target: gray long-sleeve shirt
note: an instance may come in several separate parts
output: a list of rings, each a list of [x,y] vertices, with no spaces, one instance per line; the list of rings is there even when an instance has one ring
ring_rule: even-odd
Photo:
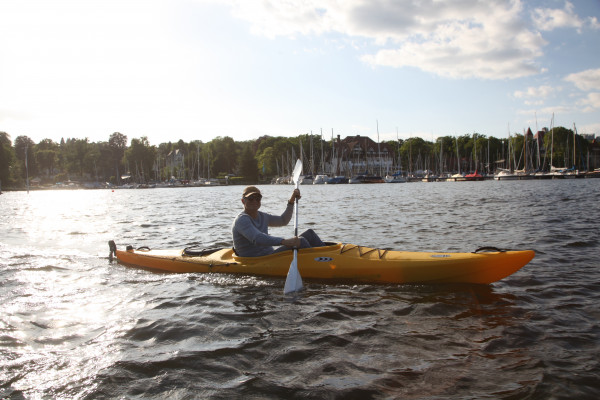
[[[281,216],[277,216],[265,213],[259,211],[256,219],[242,211],[236,218],[232,226],[233,245],[236,252],[239,256],[248,257],[264,256],[273,253],[273,246],[278,246],[284,238],[280,237],[272,236],[268,234],[268,226],[284,226],[288,224],[291,219],[293,212],[293,204],[288,204],[285,211]]]

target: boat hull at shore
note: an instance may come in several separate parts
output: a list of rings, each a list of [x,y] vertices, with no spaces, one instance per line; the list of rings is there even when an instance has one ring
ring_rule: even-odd
[[[385,183],[385,181],[382,177],[378,176],[363,175],[359,175],[349,179],[348,183],[351,184],[361,184],[380,183]]]
[[[298,268],[303,279],[322,279],[337,282],[351,281],[373,283],[463,283],[488,284],[509,276],[527,264],[535,255],[534,251],[504,251],[496,249],[481,249],[485,252],[461,253],[434,253],[395,251],[369,248],[351,244],[330,243],[326,246],[298,250]],[[237,257],[231,248],[197,251],[187,249],[160,250],[140,249],[117,250],[112,240],[109,244],[112,255],[122,264],[170,272],[189,273],[224,273],[282,277],[287,275],[292,259],[292,251],[287,251],[261,257]]]

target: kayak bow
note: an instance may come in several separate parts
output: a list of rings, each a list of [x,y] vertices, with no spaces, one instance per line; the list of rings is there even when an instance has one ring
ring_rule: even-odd
[[[506,251],[493,248],[483,248],[471,253],[438,253],[395,251],[369,248],[351,244],[327,243],[328,246],[302,249],[298,253],[298,267],[303,278],[374,283],[465,283],[488,284],[504,278],[516,272],[534,258],[535,252],[531,250],[515,251]],[[188,249],[154,250],[143,248],[135,250],[130,246],[125,251],[117,249],[113,241],[109,241],[111,260],[114,255],[121,264],[170,272],[189,273],[226,273],[286,277],[293,255],[291,250],[260,257],[238,257],[231,248],[225,248],[197,251]]]

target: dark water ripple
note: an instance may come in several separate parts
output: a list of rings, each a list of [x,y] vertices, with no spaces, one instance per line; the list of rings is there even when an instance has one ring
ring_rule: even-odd
[[[0,293],[0,398],[157,398],[189,399],[271,398],[299,399],[488,398],[493,399],[598,398],[600,391],[600,283],[598,227],[600,180],[482,182],[379,185],[303,186],[299,229],[313,227],[325,238],[376,247],[420,251],[471,251],[480,246],[535,249],[537,257],[520,272],[492,285],[360,285],[305,282],[307,289],[294,299],[282,298],[283,280],[229,275],[156,273],[107,263],[107,241],[114,238],[120,246],[172,247],[230,245],[230,223],[240,207],[238,187],[154,190],[5,193],[0,199]],[[264,209],[282,211],[292,187],[265,186]],[[290,236],[292,227],[274,228],[275,235]]]

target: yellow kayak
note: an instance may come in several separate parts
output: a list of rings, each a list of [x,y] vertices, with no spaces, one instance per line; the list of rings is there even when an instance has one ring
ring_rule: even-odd
[[[323,279],[337,281],[349,281],[373,283],[465,283],[488,284],[504,278],[516,272],[534,258],[535,252],[531,250],[515,251],[506,251],[493,248],[483,248],[471,253],[460,253],[444,252],[436,253],[395,251],[369,248],[351,244],[327,243],[327,246],[303,249],[298,250],[298,269],[303,279]],[[114,242],[109,241],[110,259],[115,256],[121,264],[171,272],[188,273],[226,273],[286,277],[293,257],[292,250],[259,257],[238,257],[231,248],[204,250],[181,249],[163,250],[151,250],[147,248],[134,249],[128,246],[127,250],[118,250]]]

